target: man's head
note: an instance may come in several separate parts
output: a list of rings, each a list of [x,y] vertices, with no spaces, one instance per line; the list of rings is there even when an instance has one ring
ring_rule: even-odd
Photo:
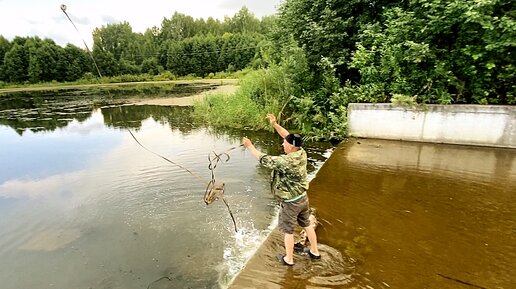
[[[283,146],[285,153],[289,154],[288,153],[296,151],[300,149],[303,143],[303,141],[300,135],[298,134],[288,134],[284,139]]]

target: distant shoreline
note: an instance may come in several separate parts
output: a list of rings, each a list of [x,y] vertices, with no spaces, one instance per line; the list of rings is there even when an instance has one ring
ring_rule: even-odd
[[[76,84],[62,85],[58,84],[54,85],[36,86],[17,87],[11,88],[6,88],[0,89],[0,95],[3,93],[22,92],[37,91],[60,90],[83,89],[106,87],[126,86],[135,85],[141,85],[170,84],[193,84],[197,83],[202,84],[218,84],[222,86],[230,85],[234,86],[238,84],[238,79],[196,79],[194,80],[178,80],[156,81],[131,82],[115,83],[84,84]]]
[[[220,85],[213,89],[206,91],[201,92],[190,96],[182,97],[163,97],[147,99],[143,99],[129,100],[130,104],[143,105],[152,105],[175,106],[192,106],[195,100],[199,100],[210,95],[217,94],[221,94],[228,95],[234,93],[238,87],[236,83],[231,84],[224,84]]]

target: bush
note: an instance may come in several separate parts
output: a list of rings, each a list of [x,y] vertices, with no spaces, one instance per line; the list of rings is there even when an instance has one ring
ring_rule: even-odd
[[[195,120],[217,127],[224,127],[258,129],[264,129],[266,126],[265,117],[265,111],[262,109],[245,94],[238,90],[234,95],[224,95],[220,94],[207,96],[203,100],[194,102],[194,111],[193,115]]]
[[[516,59],[512,52],[516,47],[516,26],[513,7],[505,1],[498,0],[445,2],[436,0],[414,1],[408,9],[397,8],[386,9],[383,13],[385,21],[363,25],[351,66],[359,70],[361,77],[361,90],[364,94],[364,101],[377,102],[385,101],[395,94],[416,96],[418,103],[430,103],[447,104],[451,103],[504,104],[515,104]]]

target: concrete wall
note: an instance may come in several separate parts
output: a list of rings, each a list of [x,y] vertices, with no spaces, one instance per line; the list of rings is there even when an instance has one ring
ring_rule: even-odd
[[[357,137],[402,140],[428,142],[516,148],[516,106],[461,105],[429,105],[420,109],[414,109],[397,106],[390,104],[348,104],[348,120],[350,135]]]

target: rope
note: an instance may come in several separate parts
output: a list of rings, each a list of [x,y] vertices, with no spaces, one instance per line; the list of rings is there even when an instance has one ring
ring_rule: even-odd
[[[230,159],[228,152],[232,150],[242,146],[243,144],[233,147],[219,154],[214,151],[208,154],[208,162],[209,160],[208,168],[211,173],[211,179],[205,191],[204,200],[207,205],[211,204],[214,201],[219,198],[222,199],[227,208],[231,218],[234,225],[235,232],[238,232],[236,222],[233,214],[228,203],[224,197],[224,193],[225,185],[224,183],[216,185],[216,181],[214,171],[220,161],[224,162],[228,162]]]
[[[184,170],[191,174],[193,176],[204,182],[206,180],[186,168],[180,165],[161,155],[152,151],[141,144],[134,135],[129,129],[127,129],[128,131],[136,142],[143,148],[149,152],[155,155]]]
[[[94,58],[92,53],[89,48],[84,39],[81,37],[84,44],[91,58],[100,77],[101,79],[102,77],[102,75],[98,66]],[[76,26],[72,20],[69,16],[66,11],[67,7],[64,3],[60,7],[61,9],[68,19],[72,24],[80,36],[81,34]]]
[[[224,183],[217,185],[215,178],[214,171],[219,161],[227,162],[230,158],[228,152],[232,150],[241,146],[241,145],[233,147],[222,153],[218,154],[213,151],[208,156],[209,163],[208,168],[211,172],[211,180],[209,181],[204,194],[204,201],[206,205],[210,205],[214,201],[220,198],[222,199],[227,208],[235,228],[235,232],[238,232],[236,221],[232,212],[229,205],[224,197],[224,193],[225,185]],[[188,169],[182,166],[159,154],[152,151],[141,144],[134,135],[128,128],[128,131],[136,142],[136,143],[149,152],[184,170],[186,171],[203,182],[206,180],[194,173]],[[220,156],[224,156],[225,158],[223,161]],[[214,156],[212,159],[212,153]]]
[[[225,157],[224,162],[228,162],[230,158],[228,152],[241,146],[240,145],[231,148],[220,154],[215,153],[214,151],[208,155],[209,164],[208,167],[211,173],[211,179],[208,183],[204,196],[204,200],[207,206],[219,198],[221,198],[228,209],[230,215],[234,225],[235,232],[238,232],[236,222],[232,212],[227,202],[224,197],[224,182],[220,185],[216,185],[214,171],[219,161],[222,161],[221,157]],[[128,127],[127,130],[135,141],[143,148],[149,152],[182,169],[186,171],[203,182],[206,180],[186,168],[157,153],[152,151],[141,144]],[[95,66],[100,77],[102,78],[102,75],[94,57],[84,39],[82,40]],[[67,6],[63,4],[60,7],[63,12],[74,27],[80,36],[79,30],[66,12]],[[214,158],[210,157],[213,152]]]

